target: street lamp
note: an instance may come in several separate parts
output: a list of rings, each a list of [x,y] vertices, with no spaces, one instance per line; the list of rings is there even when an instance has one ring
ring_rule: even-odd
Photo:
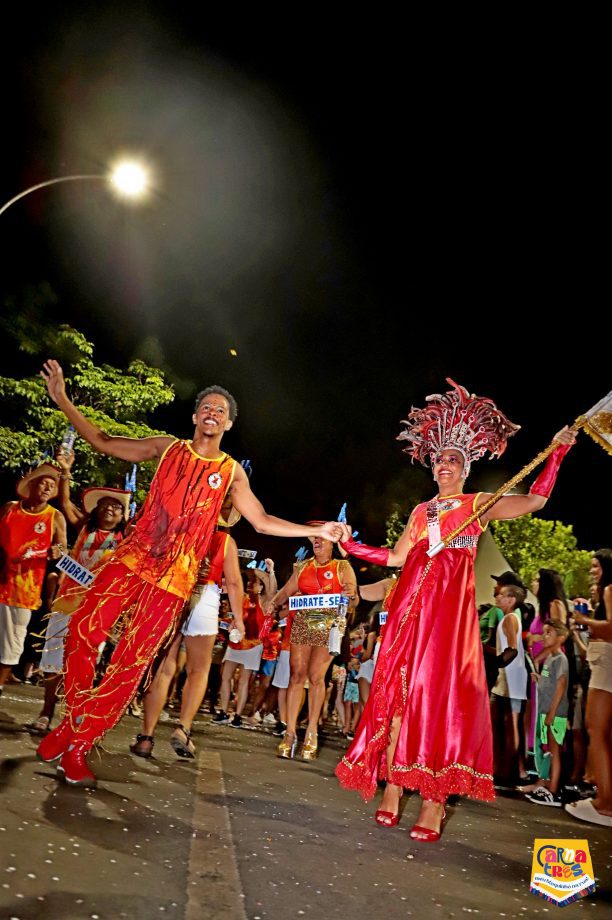
[[[109,183],[116,193],[122,197],[135,201],[143,199],[149,190],[150,177],[146,168],[140,163],[130,160],[122,160],[117,162],[107,174],[85,174],[66,176],[53,179],[37,184],[23,191],[4,204],[0,209],[0,215],[17,201],[26,195],[41,188],[60,183],[84,180],[103,180]]]

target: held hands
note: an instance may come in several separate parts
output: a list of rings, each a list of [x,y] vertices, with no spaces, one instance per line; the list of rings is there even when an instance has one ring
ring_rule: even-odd
[[[39,373],[44,379],[50,396],[53,401],[58,404],[61,400],[66,398],[65,380],[61,366],[57,361],[51,359],[44,363],[43,370]]]
[[[345,523],[338,523],[337,525],[341,530],[341,534],[339,538],[340,542],[346,542],[352,538],[352,528],[349,524]]]
[[[341,539],[343,539],[343,525],[338,522],[327,522],[321,526],[319,533],[322,538],[330,541],[336,543]]]

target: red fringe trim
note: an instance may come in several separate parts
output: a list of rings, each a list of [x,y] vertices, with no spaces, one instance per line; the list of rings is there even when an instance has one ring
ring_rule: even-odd
[[[391,774],[391,782],[407,789],[417,791],[424,799],[444,803],[452,794],[484,801],[495,801],[495,793],[492,776],[484,776],[473,773],[470,768],[451,765],[435,775],[426,767],[413,766],[408,769],[392,769]],[[344,758],[337,766],[335,773],[342,786],[357,791],[365,801],[370,800],[376,792],[377,782],[364,766],[348,764]]]

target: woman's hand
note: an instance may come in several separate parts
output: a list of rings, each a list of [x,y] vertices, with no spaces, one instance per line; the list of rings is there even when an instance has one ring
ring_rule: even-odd
[[[553,441],[568,445],[572,445],[576,442],[577,429],[566,425],[554,436]]]
[[[340,542],[346,542],[352,538],[352,528],[349,524],[343,523],[338,523],[338,526],[341,530]]]

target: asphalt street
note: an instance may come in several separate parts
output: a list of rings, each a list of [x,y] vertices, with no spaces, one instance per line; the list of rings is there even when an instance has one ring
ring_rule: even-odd
[[[23,727],[39,713],[40,689],[27,685],[8,685],[0,701],[0,780],[2,793],[0,917],[22,920],[104,920],[134,918],[286,920],[290,918],[370,917],[461,918],[474,914],[484,918],[524,918],[553,915],[559,908],[529,893],[533,838],[587,838],[599,887],[594,895],[563,908],[563,916],[610,917],[612,904],[612,832],[572,820],[563,810],[533,805],[519,797],[500,797],[493,805],[460,800],[452,808],[439,844],[413,842],[407,834],[419,808],[417,796],[404,796],[401,824],[395,829],[378,828],[372,819],[375,806],[340,788],[332,772],[345,747],[339,736],[327,736],[319,759],[311,764],[275,758],[276,739],[268,733],[211,725],[207,715],[195,724],[196,760],[179,761],[168,743],[172,721],[159,726],[153,760],[136,759],[127,749],[140,723],[127,715],[89,760],[100,781],[96,790],[72,789],[56,781],[55,768],[35,760],[36,740]]]

